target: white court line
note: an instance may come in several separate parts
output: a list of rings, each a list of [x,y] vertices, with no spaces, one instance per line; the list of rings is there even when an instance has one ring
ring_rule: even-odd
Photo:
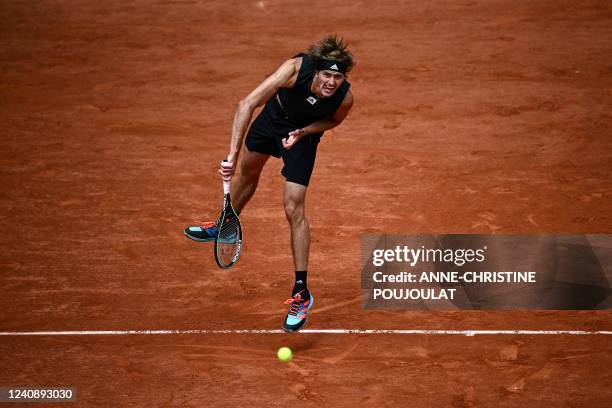
[[[403,330],[381,329],[306,329],[298,332],[304,334],[391,334],[414,335],[462,335],[466,336],[485,335],[603,335],[612,335],[612,331],[555,330]],[[0,336],[72,336],[95,335],[172,335],[195,334],[201,335],[216,334],[285,334],[283,330],[234,329],[236,330],[111,330],[96,331],[92,330],[78,331],[41,331],[19,332],[0,332]]]

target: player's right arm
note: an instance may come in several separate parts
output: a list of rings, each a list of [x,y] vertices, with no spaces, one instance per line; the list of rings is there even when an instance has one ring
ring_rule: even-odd
[[[285,61],[272,75],[268,77],[247,96],[239,102],[237,109],[234,116],[230,146],[230,150],[226,162],[222,162],[220,173],[224,179],[229,179],[234,174],[244,136],[253,114],[256,108],[264,104],[281,88],[291,87],[295,84],[301,63],[301,58],[296,58]]]

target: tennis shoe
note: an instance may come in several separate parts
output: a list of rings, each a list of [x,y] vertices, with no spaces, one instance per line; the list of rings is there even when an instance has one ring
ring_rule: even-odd
[[[199,223],[198,225],[188,226],[184,231],[186,237],[195,241],[202,242],[210,242],[214,241],[218,233],[218,228],[216,222],[206,222],[204,223]]]
[[[293,298],[287,299],[284,303],[290,306],[289,310],[283,325],[283,329],[287,332],[295,332],[303,328],[307,320],[308,314],[314,303],[314,298],[311,293],[308,299],[303,299],[301,294],[305,291],[303,290],[295,294]]]

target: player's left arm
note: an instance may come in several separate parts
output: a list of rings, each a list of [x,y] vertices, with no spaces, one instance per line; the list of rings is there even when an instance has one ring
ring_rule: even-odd
[[[288,133],[288,137],[282,140],[283,146],[284,148],[289,149],[303,137],[309,134],[317,134],[333,128],[339,125],[345,119],[352,107],[354,102],[354,98],[350,90],[349,90],[346,95],[341,104],[331,118],[327,118],[314,122],[307,126],[301,129],[297,129]]]

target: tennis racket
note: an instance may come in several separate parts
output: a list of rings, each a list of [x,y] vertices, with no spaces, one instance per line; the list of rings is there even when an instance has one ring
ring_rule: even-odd
[[[242,244],[242,230],[239,218],[231,203],[230,192],[230,181],[223,181],[224,195],[223,209],[218,222],[218,233],[214,242],[214,251],[216,263],[220,268],[227,269],[231,268],[237,261],[240,255]]]

